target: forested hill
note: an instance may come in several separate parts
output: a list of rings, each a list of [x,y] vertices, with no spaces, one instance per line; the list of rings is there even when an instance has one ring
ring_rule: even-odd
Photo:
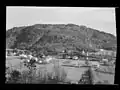
[[[82,25],[81,26],[73,24],[35,24],[35,25],[19,27],[15,27],[6,31],[6,47],[8,48],[12,48],[27,49],[41,51],[59,51],[64,49],[69,50],[78,50],[78,51],[82,49],[89,50],[93,50],[101,48],[106,49],[112,50],[116,50],[117,45],[117,41],[115,36],[111,34],[99,31],[95,29],[90,28]]]

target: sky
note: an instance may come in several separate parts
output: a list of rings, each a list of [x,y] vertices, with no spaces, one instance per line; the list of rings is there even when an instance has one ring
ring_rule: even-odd
[[[94,8],[90,7],[23,7],[17,6],[11,7],[13,6],[7,6],[6,9],[6,30],[14,27],[23,26],[31,25],[36,24],[66,24],[71,23],[79,25],[84,25],[91,28],[98,29],[98,30],[113,34],[116,36],[116,24],[115,9],[114,7],[110,8],[96,7],[97,8],[93,7]]]

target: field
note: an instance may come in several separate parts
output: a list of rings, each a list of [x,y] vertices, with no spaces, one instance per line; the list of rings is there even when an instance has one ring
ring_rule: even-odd
[[[61,66],[64,65],[76,65],[77,63],[77,61],[71,60],[59,59],[55,59],[57,60],[53,60],[52,63],[46,64],[36,64],[36,68],[39,68],[44,71],[45,70],[48,72],[52,72],[53,71],[53,67],[56,65],[59,65],[62,69],[63,67],[66,73],[67,73],[67,77],[66,80],[68,81],[72,81],[76,82],[76,81],[80,80],[81,76],[84,72],[85,71],[89,68],[83,67],[85,68],[81,67],[83,68],[78,68],[66,66]],[[21,65],[19,65],[20,63],[20,59],[17,58],[19,57],[8,57],[6,61],[6,65],[9,66],[11,63],[12,65],[12,66],[16,68],[16,67]],[[82,60],[81,63],[84,63]]]
[[[114,84],[114,74],[101,73],[101,72],[92,71],[92,73],[94,77],[94,79],[93,79],[95,83],[98,82],[102,82],[106,81],[108,85],[109,84]]]
[[[37,71],[40,71],[38,70],[45,72],[50,72],[50,73],[54,72],[55,68],[53,67],[60,67],[61,71],[63,68],[64,70],[65,71],[67,75],[65,79],[66,83],[67,81],[74,82],[78,82],[81,78],[83,73],[89,69],[89,67],[82,67],[83,64],[84,66],[85,62],[84,60],[80,60],[79,62],[75,60],[63,59],[59,59],[55,58],[50,62],[52,63],[46,64],[36,64]],[[104,81],[106,80],[110,83],[108,84],[113,84],[114,82],[114,74],[107,74],[99,72],[93,70],[92,73],[94,78],[93,79],[94,82]],[[8,66],[12,65],[14,69],[16,69],[20,71],[22,71],[27,70],[26,66],[25,68],[22,62],[21,64],[19,57],[9,56],[10,57],[6,58],[6,66]],[[100,66],[100,68],[104,69],[106,67],[104,66]],[[80,66],[81,67],[78,67],[78,63]]]
[[[13,69],[20,71],[28,70],[23,64],[18,56],[8,56],[10,57],[6,58],[6,67],[11,67]]]
[[[79,67],[81,68],[75,67],[70,67],[73,66],[78,66],[78,62],[74,60],[59,60],[61,67],[63,67],[67,73],[67,79],[71,81],[75,82],[79,81],[82,75],[88,68],[89,67]],[[84,64],[84,61],[79,61],[79,63]]]

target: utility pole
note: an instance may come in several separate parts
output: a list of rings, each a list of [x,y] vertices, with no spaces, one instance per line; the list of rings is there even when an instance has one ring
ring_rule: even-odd
[[[88,51],[87,53],[87,58],[86,58],[88,62]]]
[[[59,67],[59,58],[58,60],[58,69]]]
[[[80,59],[78,59],[79,67],[80,69]]]

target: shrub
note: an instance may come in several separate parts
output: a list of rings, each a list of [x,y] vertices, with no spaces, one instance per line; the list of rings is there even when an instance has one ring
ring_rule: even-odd
[[[16,70],[12,70],[10,73],[6,73],[7,78],[6,76],[7,81],[5,82],[10,83],[17,83],[19,81],[21,73],[20,72]],[[9,76],[9,77],[8,78],[8,76]]]
[[[88,69],[88,70],[83,73],[85,74],[82,74],[82,78],[80,79],[78,83],[81,84],[93,84],[93,79],[92,74],[90,69]]]

